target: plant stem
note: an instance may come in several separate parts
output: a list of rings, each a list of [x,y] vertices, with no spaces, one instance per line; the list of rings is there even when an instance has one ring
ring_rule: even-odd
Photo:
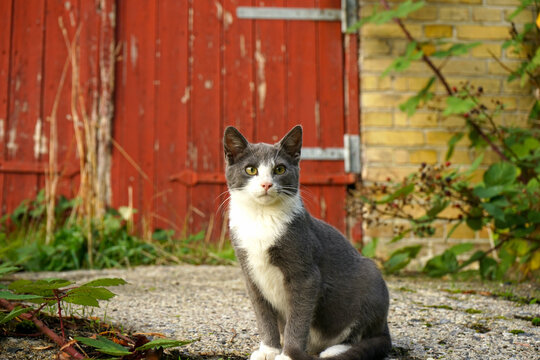
[[[65,346],[65,341],[61,338],[41,321],[33,316],[27,313],[19,314],[19,317],[27,320],[32,321],[39,330],[41,332],[48,337],[53,341],[59,346],[61,347]],[[75,349],[71,346],[66,346],[63,350],[76,359],[79,360],[85,359],[85,357]],[[0,306],[10,311],[11,311],[16,307],[12,303],[4,299],[0,299]]]

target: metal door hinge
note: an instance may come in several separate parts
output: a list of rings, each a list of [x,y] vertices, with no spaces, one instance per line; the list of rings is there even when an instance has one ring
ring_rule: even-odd
[[[341,0],[341,9],[298,8],[276,7],[238,7],[236,13],[237,17],[243,19],[255,19],[278,20],[305,20],[328,21],[341,21],[342,25],[342,32],[346,32],[347,28],[354,24],[357,20],[357,0]]]
[[[303,147],[301,151],[301,160],[319,160],[340,161],[344,161],[345,173],[361,173],[360,152],[360,139],[359,135],[344,134],[344,148],[337,148]]]

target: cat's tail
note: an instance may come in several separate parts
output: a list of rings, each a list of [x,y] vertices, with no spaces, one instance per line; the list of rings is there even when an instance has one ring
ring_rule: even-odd
[[[318,360],[381,360],[385,358],[392,349],[391,337],[388,333],[377,336],[363,339],[358,343],[354,345],[344,352],[333,356],[327,357],[315,358]]]
[[[321,357],[311,356],[305,353],[292,354],[291,358],[297,360],[382,360],[388,355],[392,348],[391,338],[389,333],[384,333],[377,336],[362,339],[359,343],[354,344],[345,351],[334,355],[323,353]]]

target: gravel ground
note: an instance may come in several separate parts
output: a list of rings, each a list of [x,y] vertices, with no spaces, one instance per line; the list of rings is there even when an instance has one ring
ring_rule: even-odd
[[[99,277],[122,277],[130,284],[110,289],[118,295],[97,312],[107,320],[139,332],[158,332],[175,339],[200,339],[184,348],[185,353],[204,355],[233,355],[245,357],[259,344],[255,320],[244,286],[240,269],[236,267],[218,266],[195,266],[184,265],[141,267],[129,270],[81,271],[58,273],[22,274],[26,277],[61,277],[80,282]],[[527,305],[497,297],[489,296],[490,292],[507,291],[499,284],[454,283],[410,278],[389,278],[388,283],[391,295],[389,321],[395,349],[391,359],[540,359],[540,326],[532,326],[531,317],[540,317],[540,304]],[[39,346],[39,343],[25,344],[22,340],[9,339],[0,339],[0,359],[48,359],[46,352],[40,351],[41,355],[29,352],[26,357],[19,357],[26,352],[25,348]],[[538,296],[540,289],[526,284],[511,290],[527,297]],[[516,329],[519,334],[510,333]]]

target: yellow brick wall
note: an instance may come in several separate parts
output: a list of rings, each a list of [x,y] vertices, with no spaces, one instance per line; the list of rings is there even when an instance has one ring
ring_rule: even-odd
[[[458,117],[444,117],[436,112],[423,109],[410,117],[399,110],[398,105],[422,88],[432,74],[422,61],[414,62],[407,71],[381,78],[381,74],[397,55],[402,54],[407,44],[405,36],[395,23],[380,25],[367,24],[360,29],[361,115],[363,152],[363,178],[364,182],[383,181],[389,177],[396,181],[408,174],[417,170],[420,162],[431,163],[444,162],[447,141],[463,123]],[[451,86],[460,87],[465,81],[483,87],[486,106],[493,100],[500,100],[508,106],[498,120],[502,124],[524,125],[532,99],[529,87],[521,88],[518,83],[507,84],[506,80],[508,73],[492,57],[491,53],[499,57],[506,66],[514,69],[520,62],[519,55],[501,47],[505,39],[509,39],[510,23],[506,20],[519,3],[515,0],[427,0],[425,7],[410,15],[405,22],[412,36],[418,41],[445,40],[454,43],[468,43],[480,40],[483,44],[475,48],[469,54],[454,58],[443,64],[439,61],[434,61],[446,76]],[[467,147],[467,142],[462,140],[456,148],[452,161],[454,167],[472,162],[475,156]],[[448,228],[441,226],[437,233],[435,241],[423,242],[428,245],[422,255],[426,258],[438,252],[445,246],[444,239]],[[486,232],[474,233],[463,225],[453,235],[452,241],[474,240],[487,245]],[[392,238],[392,225],[366,230],[367,239],[376,236],[384,240]],[[360,3],[360,16],[369,15],[377,1],[362,1]],[[513,20],[518,27],[532,20],[531,12],[524,12]],[[388,253],[392,248],[404,245],[403,241],[394,245],[386,245],[384,252]],[[436,50],[436,46],[426,45],[423,50],[429,54]],[[437,83],[437,93],[444,94],[441,84]],[[413,238],[407,240],[408,244],[423,241]],[[493,156],[487,156],[484,165],[493,160]],[[397,4],[397,0],[389,2],[392,6]]]

